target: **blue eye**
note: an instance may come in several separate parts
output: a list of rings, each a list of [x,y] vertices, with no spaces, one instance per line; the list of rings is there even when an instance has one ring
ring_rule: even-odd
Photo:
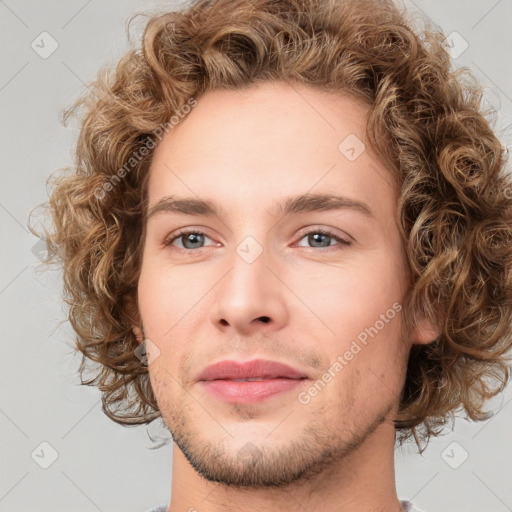
[[[307,238],[308,243],[319,244],[311,248],[321,248],[330,247],[333,245],[350,245],[350,242],[341,238],[332,232],[320,230],[312,230],[304,235],[301,239]],[[334,240],[339,244],[330,244],[329,242]]]
[[[165,246],[172,246],[179,250],[185,251],[200,250],[208,246],[203,245],[209,237],[200,231],[184,229],[175,234],[176,235],[164,243]],[[350,241],[343,239],[332,232],[325,230],[314,229],[304,234],[300,240],[307,239],[308,243],[313,245],[308,247],[322,249],[332,247],[338,245],[347,246],[352,245]],[[182,246],[176,246],[175,242],[180,241]],[[338,242],[334,244],[330,243],[333,241]],[[299,245],[301,248],[305,245]]]
[[[188,250],[199,249],[204,248],[200,246],[198,248],[198,244],[204,243],[205,237],[208,238],[203,232],[189,230],[185,230],[180,232],[166,243],[165,241],[165,245],[174,245],[174,241],[178,240],[182,242],[182,247],[178,247],[178,249]],[[191,246],[187,246],[188,243]]]

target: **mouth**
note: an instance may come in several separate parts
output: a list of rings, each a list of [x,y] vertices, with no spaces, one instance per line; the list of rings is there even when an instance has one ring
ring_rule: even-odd
[[[211,365],[204,370],[196,379],[200,386],[213,397],[228,403],[251,403],[260,402],[293,390],[310,380],[307,374],[288,365],[269,360],[258,359],[246,362],[224,361]]]
[[[304,383],[307,379],[299,379],[278,378],[274,379],[234,380],[226,380],[220,379],[201,382],[202,387],[214,397],[228,403],[254,403],[264,401],[295,389]]]
[[[252,378],[248,379],[214,379],[217,380],[230,380],[233,382],[250,382],[257,381],[268,380],[270,379],[260,378]]]
[[[279,378],[296,379],[307,378],[308,376],[305,372],[283,363],[265,359],[255,359],[248,361],[224,360],[208,366],[196,377],[196,381],[229,380],[236,380],[240,381],[253,380],[265,380]]]

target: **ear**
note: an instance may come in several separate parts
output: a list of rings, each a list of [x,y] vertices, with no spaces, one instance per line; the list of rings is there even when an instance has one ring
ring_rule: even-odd
[[[133,325],[132,330],[136,337],[139,344],[142,343],[143,339],[143,335],[141,329],[137,326]]]
[[[125,297],[125,302],[126,310],[129,316],[132,328],[132,332],[134,333],[139,344],[142,343],[144,338],[142,330],[140,326],[141,322],[140,316],[138,308],[137,297],[136,293],[133,295]]]
[[[414,328],[412,329],[410,339],[412,344],[428,344],[434,342],[441,334],[441,330],[438,325],[434,322],[428,319],[428,318],[423,311],[420,311],[418,315],[418,322]]]

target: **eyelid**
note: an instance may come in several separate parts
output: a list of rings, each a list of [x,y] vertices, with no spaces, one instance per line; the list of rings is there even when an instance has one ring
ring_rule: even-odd
[[[190,252],[194,251],[198,252],[207,247],[195,249],[185,249],[178,247],[172,246],[173,242],[175,241],[184,235],[191,234],[200,234],[204,236],[213,240],[212,237],[207,234],[207,229],[202,227],[187,227],[181,228],[173,232],[167,237],[165,239],[162,245],[165,247],[171,246],[178,250]]]
[[[348,245],[352,244],[355,240],[349,235],[345,233],[341,234],[333,228],[325,227],[320,226],[322,225],[310,225],[300,230],[296,240],[299,241],[307,235],[313,233],[322,233],[335,239],[340,243]],[[345,234],[346,238],[343,238]]]
[[[299,246],[307,249],[311,249],[317,252],[332,250],[338,246],[350,246],[354,240],[353,238],[348,235],[349,240],[345,239],[342,235],[338,234],[333,228],[328,228],[314,225],[302,228],[296,238],[295,247],[304,238],[308,235],[313,234],[321,234],[329,237],[335,240],[338,243],[324,247],[311,247]],[[197,234],[202,235],[212,240],[214,239],[207,234],[207,229],[202,227],[195,227],[192,226],[181,228],[169,235],[164,241],[162,245],[165,247],[172,246],[175,250],[183,252],[194,252],[198,253],[210,247],[215,246],[215,244],[208,246],[192,249],[182,248],[173,246],[172,244],[183,236],[189,234]]]

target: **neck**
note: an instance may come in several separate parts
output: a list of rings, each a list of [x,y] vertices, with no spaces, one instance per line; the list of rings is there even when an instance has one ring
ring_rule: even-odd
[[[207,481],[194,470],[179,448],[174,444],[172,473],[171,500],[168,512],[213,512],[257,510],[263,512],[307,510],[311,512],[322,511],[365,512],[398,512],[402,511],[396,492],[394,465],[394,452],[395,430],[391,423],[386,422],[382,424],[366,438],[362,444],[341,459],[336,461],[326,470],[305,481],[298,481],[280,488],[246,489],[227,487],[221,484]]]

